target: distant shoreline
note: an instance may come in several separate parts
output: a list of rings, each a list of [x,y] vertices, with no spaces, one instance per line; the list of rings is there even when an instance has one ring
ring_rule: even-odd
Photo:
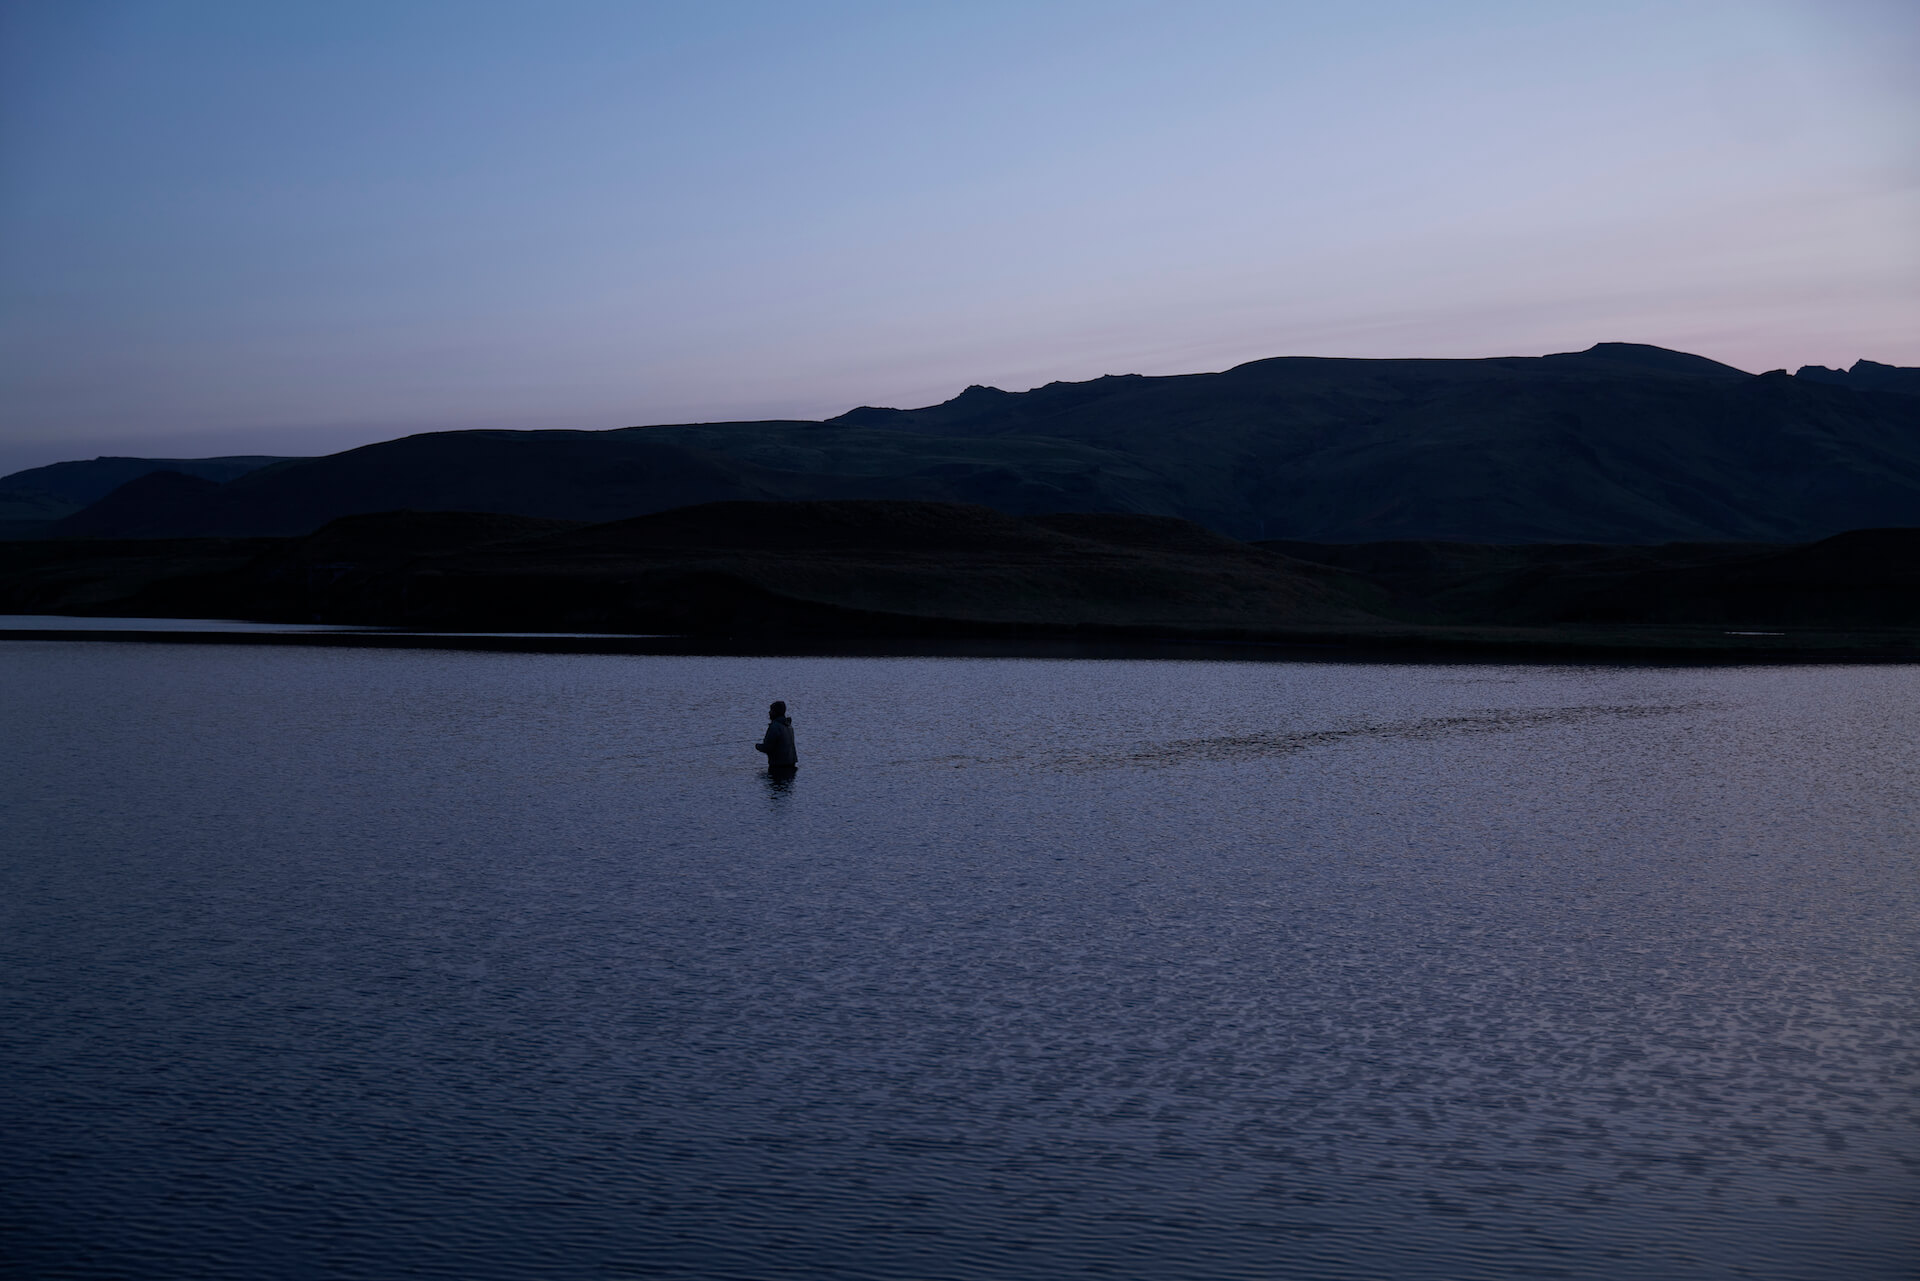
[[[1697,629],[1662,628],[1639,643],[1616,632],[1604,638],[1592,635],[1431,636],[1409,633],[1375,636],[1329,634],[1239,639],[1215,636],[1080,634],[759,637],[682,635],[441,633],[398,631],[264,631],[115,628],[10,628],[0,624],[0,641],[78,641],[147,644],[271,646],[629,656],[1044,658],[1052,659],[1281,662],[1598,664],[1688,666],[1843,664],[1920,664],[1920,637],[1826,637],[1830,643],[1809,645],[1795,637],[1710,636]]]

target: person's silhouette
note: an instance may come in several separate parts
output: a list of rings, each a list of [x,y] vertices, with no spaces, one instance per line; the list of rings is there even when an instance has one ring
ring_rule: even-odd
[[[797,770],[797,757],[791,719],[786,714],[785,701],[774,701],[769,708],[769,721],[762,741],[754,745],[755,749],[766,755],[769,774],[790,774]]]

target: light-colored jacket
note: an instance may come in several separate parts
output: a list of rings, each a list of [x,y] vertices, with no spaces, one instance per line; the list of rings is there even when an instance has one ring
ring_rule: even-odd
[[[797,757],[791,717],[776,719],[770,719],[763,740],[755,746],[766,755],[769,768],[793,768],[797,766]]]

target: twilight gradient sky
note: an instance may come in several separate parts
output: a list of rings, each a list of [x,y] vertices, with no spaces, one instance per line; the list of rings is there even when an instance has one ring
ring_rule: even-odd
[[[0,471],[93,454],[313,453],[444,427],[611,427],[650,422],[832,415],[857,404],[925,405],[978,381],[1018,390],[1054,379],[1207,370],[1274,354],[1484,356],[1576,349],[1604,339],[1661,343],[1754,369],[1870,359],[1920,365],[1920,5],[1911,0],[1266,0],[967,0],[963,3],[524,0],[4,0],[0,15]]]

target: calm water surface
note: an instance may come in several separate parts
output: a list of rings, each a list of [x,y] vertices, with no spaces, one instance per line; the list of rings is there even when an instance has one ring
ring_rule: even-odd
[[[172,1278],[1914,1277],[1920,1264],[1920,668],[1703,670],[1067,661],[583,657],[17,641],[0,646],[0,1265],[10,1276]],[[791,784],[768,781],[751,749],[771,697],[791,703],[803,766]]]

